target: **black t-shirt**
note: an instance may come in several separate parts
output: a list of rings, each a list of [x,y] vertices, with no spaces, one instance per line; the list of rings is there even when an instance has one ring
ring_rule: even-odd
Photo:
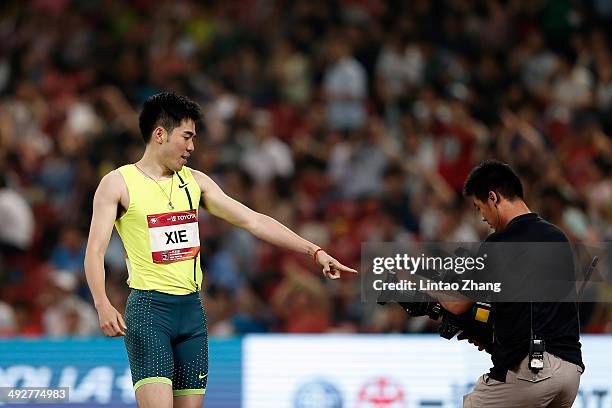
[[[579,340],[579,327],[576,302],[504,302],[492,302],[495,339],[490,349],[493,366],[489,376],[499,381],[505,381],[507,370],[515,368],[528,354],[531,329],[532,323],[534,334],[544,339],[546,351],[562,359],[576,364],[584,368],[581,355],[581,346]],[[511,220],[504,230],[494,233],[487,237],[483,245],[509,248],[504,255],[506,264],[512,266],[502,270],[505,275],[512,274],[510,285],[515,285],[514,291],[530,290],[534,293],[547,288],[538,288],[537,284],[533,284],[530,277],[521,275],[527,268],[522,268],[518,260],[539,253],[545,245],[539,246],[531,243],[558,243],[551,245],[555,252],[554,256],[543,257],[548,263],[541,263],[542,267],[537,268],[540,278],[547,279],[563,270],[573,270],[573,257],[568,239],[558,227],[544,220],[534,212],[518,216]],[[524,251],[519,255],[511,252],[518,246],[513,244],[504,247],[494,243],[521,243],[529,243],[519,250]]]

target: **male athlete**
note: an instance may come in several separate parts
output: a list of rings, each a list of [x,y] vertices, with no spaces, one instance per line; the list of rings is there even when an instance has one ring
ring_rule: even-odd
[[[212,214],[249,231],[260,239],[278,246],[310,255],[321,266],[326,277],[337,280],[342,272],[358,272],[343,265],[316,245],[302,238],[272,218],[256,212],[227,196],[215,182],[203,173],[185,166],[195,147],[196,125],[202,120],[198,104],[174,93],[165,92],[153,96],[146,101],[139,118],[139,126],[146,145],[143,157],[136,163],[123,166],[109,173],[102,179],[94,196],[93,213],[85,259],[85,272],[99,317],[100,327],[107,336],[124,336],[138,405],[142,408],[201,407],[207,383],[208,361],[206,317],[199,296],[203,276],[200,264],[200,248],[198,214],[200,203]],[[105,289],[104,256],[114,225],[120,235],[127,253],[128,283],[132,289],[126,305],[125,320],[109,301]]]

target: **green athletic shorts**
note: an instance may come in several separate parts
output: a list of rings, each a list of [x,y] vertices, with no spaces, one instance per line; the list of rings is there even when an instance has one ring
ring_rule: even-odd
[[[152,383],[164,383],[172,385],[174,396],[201,394],[205,393],[208,374],[208,338],[206,316],[198,293],[183,295],[174,295],[148,290],[132,289],[127,301],[125,316],[126,325],[125,342],[135,391],[142,385]]]

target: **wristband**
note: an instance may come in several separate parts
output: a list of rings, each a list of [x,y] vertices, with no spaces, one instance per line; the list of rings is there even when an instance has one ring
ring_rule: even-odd
[[[319,251],[323,251],[323,249],[322,248],[318,248],[313,254],[313,260],[316,264],[317,260],[317,254]]]

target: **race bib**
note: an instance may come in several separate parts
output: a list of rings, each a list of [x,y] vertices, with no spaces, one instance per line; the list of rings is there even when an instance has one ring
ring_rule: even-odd
[[[149,215],[147,217],[152,255],[152,259],[154,263],[169,263],[193,259],[197,256],[200,250],[200,244],[198,222],[197,214],[196,210],[189,210]]]

